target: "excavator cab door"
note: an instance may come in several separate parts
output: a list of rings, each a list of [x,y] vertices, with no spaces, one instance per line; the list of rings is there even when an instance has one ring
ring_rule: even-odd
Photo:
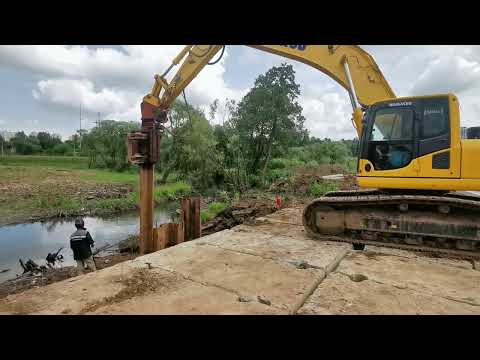
[[[366,133],[363,158],[368,160],[371,165],[366,167],[367,172],[386,171],[403,168],[410,164],[415,158],[416,153],[415,138],[415,109],[411,106],[388,106],[392,104],[383,104],[375,108],[371,113],[371,120]]]

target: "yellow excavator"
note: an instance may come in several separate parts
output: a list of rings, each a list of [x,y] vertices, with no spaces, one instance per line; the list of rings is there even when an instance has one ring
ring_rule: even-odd
[[[462,139],[458,98],[453,94],[443,94],[397,98],[373,58],[357,45],[248,45],[253,48],[299,61],[323,72],[345,88],[349,95],[353,110],[352,121],[360,141],[357,170],[357,180],[360,190],[331,192],[307,205],[303,213],[303,223],[308,234],[313,237],[352,243],[355,249],[363,249],[365,244],[470,257],[480,257],[480,197],[474,194],[480,187],[480,140]],[[142,119],[142,131],[128,141],[130,161],[137,164],[155,163],[158,159],[158,146],[170,106],[205,66],[217,63],[225,51],[225,45],[187,45],[162,75],[156,75],[152,91],[144,97],[141,105]],[[181,65],[168,82],[167,76],[176,65]]]

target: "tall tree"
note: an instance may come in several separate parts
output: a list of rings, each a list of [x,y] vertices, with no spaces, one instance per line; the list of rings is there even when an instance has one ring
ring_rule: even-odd
[[[222,152],[216,149],[217,144],[213,129],[202,111],[182,102],[178,101],[174,103],[170,116],[169,131],[165,133],[162,139],[160,153],[161,160],[156,168],[162,173],[162,182],[166,181],[169,174],[175,172],[183,178],[190,180],[193,186],[198,189],[205,189],[215,184],[222,175]]]
[[[61,138],[57,135],[53,135],[47,132],[40,132],[36,135],[39,144],[42,148],[42,150],[47,151],[53,148],[54,146],[62,143]]]
[[[5,140],[1,134],[0,135],[0,155],[3,156],[4,154],[4,152],[6,147],[5,142],[6,144]]]
[[[292,146],[304,142],[305,134],[304,123],[305,119],[302,113],[302,107],[297,103],[300,95],[300,87],[295,81],[295,73],[291,65],[283,64],[281,66],[273,67],[264,74],[257,78],[253,87],[240,102],[232,119],[233,127],[238,131],[243,150],[249,162],[249,171],[255,173],[261,172],[262,183],[264,182],[266,170],[271,159],[273,150],[279,146]]]
[[[210,103],[210,105],[209,113],[210,121],[213,121],[217,112],[219,103],[219,100],[217,99],[215,99],[211,105]]]
[[[128,132],[138,129],[139,124],[135,122],[123,122],[111,120],[104,120],[87,134],[82,134],[82,153],[89,154],[89,167],[98,166],[98,159],[105,166],[112,169],[122,170],[129,166],[126,159],[127,151],[125,140]],[[75,133],[76,145],[78,151],[79,139],[79,135]]]
[[[22,131],[15,133],[11,140],[10,140],[15,150],[15,153],[20,154],[26,154],[30,152],[30,149],[28,145],[28,139],[26,135],[23,131]]]

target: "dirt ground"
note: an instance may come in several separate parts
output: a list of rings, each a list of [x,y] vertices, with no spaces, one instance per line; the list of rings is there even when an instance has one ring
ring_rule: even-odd
[[[68,170],[34,167],[1,166],[0,179],[0,216],[0,226],[9,224],[25,222],[55,217],[69,216],[71,211],[89,207],[90,202],[102,199],[117,199],[125,197],[134,190],[131,185],[119,183],[99,183],[88,179],[92,174],[87,171],[79,170]]]
[[[326,181],[334,181],[337,185],[339,190],[352,190],[359,189],[355,175],[345,174],[343,179],[339,180],[327,180],[323,179],[323,176],[338,174],[343,174],[344,172],[343,167],[332,165],[323,165],[317,169],[312,169],[312,170],[301,168],[295,170],[295,175],[292,179],[286,180],[279,180],[273,183],[268,190],[270,193],[286,193],[290,197],[295,199],[308,198],[309,189],[311,184],[314,182],[320,183]]]
[[[244,200],[233,203],[233,205],[220,212],[216,217],[202,226],[202,235],[204,236],[227,229],[228,229],[241,224],[254,222],[256,217],[264,216],[272,213],[278,210],[275,206],[273,201],[269,200]]]

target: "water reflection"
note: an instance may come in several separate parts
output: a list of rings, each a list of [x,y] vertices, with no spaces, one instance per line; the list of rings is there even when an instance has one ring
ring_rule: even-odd
[[[75,265],[69,245],[69,237],[75,230],[74,219],[57,219],[49,221],[0,227],[0,270],[11,269],[10,271],[0,274],[0,283],[23,272],[19,262],[20,257],[25,261],[30,258],[40,265],[45,263],[45,258],[49,252],[57,251],[60,247],[65,248],[60,252],[64,257],[64,266]],[[108,244],[114,244],[124,239],[129,235],[138,234],[139,228],[138,211],[107,218],[84,217],[85,225],[95,241],[95,249]],[[154,223],[159,224],[170,222],[175,207],[169,206],[156,209]]]

